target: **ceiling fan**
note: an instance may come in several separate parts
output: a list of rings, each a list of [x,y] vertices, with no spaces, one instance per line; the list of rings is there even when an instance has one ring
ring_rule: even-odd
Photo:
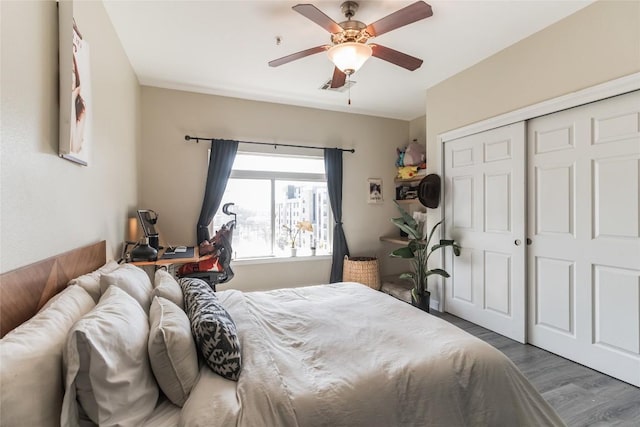
[[[270,61],[268,66],[275,67],[318,53],[327,51],[329,58],[335,65],[334,71],[331,83],[331,88],[339,88],[345,84],[346,77],[351,75],[359,69],[369,57],[373,56],[412,71],[420,67],[423,61],[417,58],[378,44],[367,44],[368,40],[398,28],[429,17],[433,15],[431,6],[423,1],[418,1],[368,25],[352,19],[359,6],[356,1],[345,1],[340,7],[347,20],[340,23],[335,22],[312,4],[298,4],[291,8],[331,33],[331,44],[317,46]]]

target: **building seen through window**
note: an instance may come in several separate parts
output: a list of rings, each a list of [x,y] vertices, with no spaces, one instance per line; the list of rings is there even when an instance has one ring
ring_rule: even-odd
[[[220,207],[229,202],[235,203],[232,210],[237,213],[237,225],[234,232],[232,245],[236,259],[270,257],[290,257],[293,239],[298,256],[310,256],[314,247],[318,256],[331,253],[333,224],[324,171],[324,161],[322,157],[278,156],[252,153],[238,153]],[[220,208],[211,225],[211,235],[232,218],[223,213]],[[310,222],[314,231],[297,230],[299,222]]]

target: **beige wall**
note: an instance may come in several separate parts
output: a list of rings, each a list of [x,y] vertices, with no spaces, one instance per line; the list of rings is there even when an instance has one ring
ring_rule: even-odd
[[[427,131],[427,165],[431,172],[441,173],[441,147],[437,142],[437,136],[441,133],[546,100],[640,71],[640,1],[599,1],[489,58],[428,90],[426,108],[428,120]]]
[[[140,206],[155,210],[159,215],[159,226],[167,241],[186,244],[195,244],[195,225],[200,212],[206,176],[208,143],[185,143],[184,134],[249,141],[286,143],[332,147],[355,148],[355,154],[344,153],[343,217],[344,227],[351,254],[355,256],[378,255],[385,271],[394,268],[378,239],[381,234],[396,232],[389,219],[396,214],[392,201],[395,190],[393,185],[395,148],[408,142],[409,123],[405,121],[342,113],[148,87],[142,87],[142,146]],[[306,261],[251,265],[234,264],[236,275],[230,285],[244,289],[324,283],[329,279],[330,262],[326,260]],[[384,203],[380,205],[367,204],[367,178],[382,178]],[[241,145],[240,150],[257,147]],[[303,152],[321,155],[320,151]],[[282,147],[277,152],[287,152]]]
[[[93,136],[90,166],[83,167],[58,157],[58,38],[57,9],[55,1],[4,1],[0,2],[1,24],[1,100],[0,271],[4,272],[67,250],[103,239],[107,240],[108,256],[117,257],[125,232],[124,228],[128,210],[136,205],[136,142],[139,138],[139,86],[101,2],[76,2],[76,16],[84,38],[90,43],[93,103]]]
[[[426,116],[421,116],[409,122],[409,141],[417,140],[418,143],[426,144]]]

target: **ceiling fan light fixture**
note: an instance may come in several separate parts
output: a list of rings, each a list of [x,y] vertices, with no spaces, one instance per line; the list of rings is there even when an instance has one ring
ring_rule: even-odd
[[[327,52],[329,58],[334,64],[334,65],[344,73],[350,75],[354,73],[365,63],[368,58],[372,56],[372,48],[368,45],[356,42],[345,42],[331,47]]]

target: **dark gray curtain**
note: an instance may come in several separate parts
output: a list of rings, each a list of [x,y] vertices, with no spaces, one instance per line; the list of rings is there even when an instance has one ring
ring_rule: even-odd
[[[349,251],[342,225],[342,197],[343,169],[342,150],[331,148],[324,148],[324,156],[325,168],[327,179],[328,194],[335,222],[333,237],[333,251],[330,283],[342,281],[344,256],[349,255]]]
[[[205,240],[210,240],[210,235],[208,228],[219,207],[226,188],[227,182],[231,172],[238,146],[238,141],[214,139],[211,143],[211,147],[209,165],[202,209],[197,224],[197,239],[199,244]]]

